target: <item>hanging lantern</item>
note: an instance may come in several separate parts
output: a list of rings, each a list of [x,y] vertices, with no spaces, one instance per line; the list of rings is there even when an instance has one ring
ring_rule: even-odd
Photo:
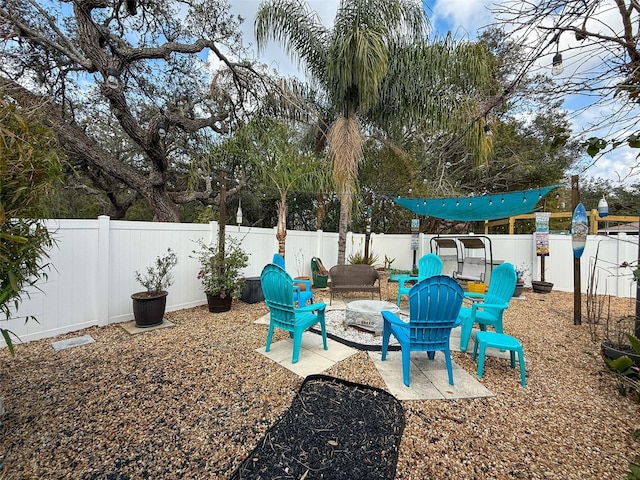
[[[243,213],[241,207],[241,200],[239,200],[238,208],[236,214],[236,222],[238,226],[238,230],[239,230],[243,220]]]

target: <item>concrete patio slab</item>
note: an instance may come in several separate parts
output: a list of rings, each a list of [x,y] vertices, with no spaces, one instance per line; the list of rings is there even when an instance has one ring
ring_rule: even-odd
[[[446,400],[468,398],[489,397],[495,395],[481,383],[474,374],[470,374],[453,362],[454,386],[449,384],[443,352],[436,352],[434,360],[429,360],[426,352],[411,352],[411,369],[410,388],[403,385],[401,351],[388,352],[387,359],[383,363],[380,351],[370,351],[369,356],[387,386],[388,391],[401,400],[428,400],[433,399]],[[273,343],[268,354],[263,347],[255,350],[302,377],[323,372],[338,362],[352,355],[358,350],[328,338],[328,350],[322,349],[322,336],[308,332],[304,332],[299,360],[295,365],[291,363],[293,343],[292,338]],[[452,330],[450,344],[451,350],[457,352],[460,346],[460,327]],[[490,348],[485,355],[509,359],[509,353]],[[335,300],[332,306],[327,305],[327,310],[343,310],[346,304],[340,300]],[[475,334],[479,330],[473,329],[467,351],[468,355],[472,353]],[[255,323],[269,325],[269,315],[267,314],[255,320]]]
[[[454,386],[449,384],[443,352],[436,352],[434,360],[429,360],[426,352],[412,352],[411,357],[410,380],[410,387],[405,386],[403,382],[401,351],[395,352],[388,352],[386,361],[381,361],[381,352],[369,352],[370,357],[385,382],[390,393],[400,400],[449,399],[487,397],[495,395],[472,376],[453,362],[453,368]]]
[[[164,328],[172,327],[175,325],[165,318],[161,324],[155,326],[142,328],[136,326],[135,319],[129,322],[121,323],[120,326],[128,333],[132,335],[151,331]]]
[[[322,343],[322,336],[309,332],[304,332],[298,362],[292,364],[293,340],[289,338],[271,344],[270,352],[266,352],[264,346],[255,350],[257,352],[265,356],[303,378],[309,375],[320,373],[328,369],[338,362],[343,360],[358,352],[357,350],[327,338],[327,344],[328,350],[324,350]]]
[[[72,348],[79,346],[95,343],[95,340],[89,335],[84,335],[82,336],[76,337],[58,341],[52,343],[52,348],[56,351],[60,351],[65,349]]]

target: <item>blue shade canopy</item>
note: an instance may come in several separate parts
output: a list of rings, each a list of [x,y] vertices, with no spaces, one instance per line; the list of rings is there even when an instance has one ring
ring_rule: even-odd
[[[397,197],[393,199],[399,205],[421,215],[449,220],[470,221],[496,220],[533,212],[538,202],[551,191],[561,185],[553,185],[546,187],[521,191],[493,194],[482,196],[446,198],[409,198]]]

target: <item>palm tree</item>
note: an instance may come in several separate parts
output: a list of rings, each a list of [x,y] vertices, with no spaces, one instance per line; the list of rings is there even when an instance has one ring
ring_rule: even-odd
[[[288,125],[266,117],[258,117],[238,131],[234,140],[239,154],[253,165],[256,173],[260,177],[262,184],[277,189],[279,197],[277,204],[278,214],[278,219],[276,232],[279,254],[285,257],[285,244],[287,232],[287,195],[297,191],[315,192],[326,191],[330,183],[330,177],[325,163],[311,152],[306,151],[299,146],[302,142],[298,141],[295,130]]]
[[[327,133],[327,151],[340,200],[338,264],[345,264],[346,234],[355,191],[359,163],[362,158],[363,125],[367,123],[381,125],[392,119],[408,120],[437,129],[457,130],[464,122],[460,120],[470,116],[480,119],[482,115],[469,95],[461,96],[459,88],[442,88],[460,81],[466,84],[488,81],[489,76],[481,49],[468,49],[469,57],[449,63],[453,58],[450,43],[442,48],[427,48],[428,21],[419,3],[411,0],[341,0],[332,27],[328,29],[321,24],[316,13],[300,0],[266,0],[261,6],[255,19],[255,32],[258,46],[263,48],[268,40],[280,41],[288,54],[297,59],[306,67],[314,82],[324,89],[330,103],[340,112]],[[481,141],[481,125],[466,129],[467,133]],[[437,89],[420,88],[421,81],[428,80]],[[452,76],[452,68],[465,70],[463,75]]]

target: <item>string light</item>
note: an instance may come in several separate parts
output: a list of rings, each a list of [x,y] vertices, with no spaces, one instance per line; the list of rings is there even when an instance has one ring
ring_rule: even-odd
[[[492,198],[490,198],[489,202],[489,206],[492,206],[493,202],[492,203]]]

